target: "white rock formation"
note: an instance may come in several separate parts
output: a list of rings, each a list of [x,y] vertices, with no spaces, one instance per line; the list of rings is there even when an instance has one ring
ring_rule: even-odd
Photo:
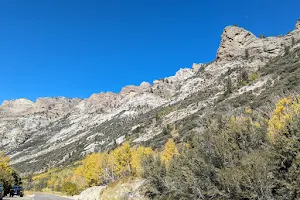
[[[222,37],[221,43],[217,53],[217,61],[221,62],[222,61],[226,62],[240,59],[244,59],[246,56],[251,57],[258,59],[267,60],[277,56],[284,51],[285,47],[291,46],[292,38],[297,41],[300,39],[298,31],[299,31],[300,22],[298,21],[295,29],[292,33],[282,37],[278,37],[258,38],[250,32],[245,30],[245,29],[233,26],[229,26],[225,28]]]
[[[23,98],[19,99],[8,101],[7,100],[2,103],[1,108],[3,113],[13,113],[15,114],[27,111],[28,110],[34,106],[34,102],[31,101],[27,99]]]
[[[100,196],[101,192],[105,189],[105,186],[96,186],[89,188],[80,193],[80,195],[73,196],[72,199],[77,200],[100,200]]]

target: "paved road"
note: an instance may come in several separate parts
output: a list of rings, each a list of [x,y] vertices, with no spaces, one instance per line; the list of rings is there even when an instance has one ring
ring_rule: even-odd
[[[36,194],[32,197],[23,197],[23,198],[16,196],[12,198],[5,197],[4,200],[70,200],[72,199],[56,196],[57,195],[43,194]]]
[[[22,197],[22,198],[18,196],[13,196],[15,197],[4,197],[3,200],[32,200],[32,198],[30,197]]]
[[[56,196],[57,195],[45,194],[35,194],[33,198],[33,200],[70,200],[72,199]]]

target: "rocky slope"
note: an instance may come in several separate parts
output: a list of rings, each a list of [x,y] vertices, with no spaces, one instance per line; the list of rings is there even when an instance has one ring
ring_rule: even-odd
[[[170,136],[164,134],[167,128],[171,136],[179,136],[183,140],[182,130],[187,128],[191,118],[197,115],[197,123],[201,123],[201,118],[220,102],[226,91],[226,85],[230,78],[232,86],[235,90],[226,99],[233,99],[249,92],[256,96],[260,95],[267,85],[274,82],[274,78],[267,74],[250,83],[246,80],[246,84],[240,85],[244,73],[253,74],[275,58],[298,50],[300,46],[300,21],[298,21],[295,30],[284,36],[262,38],[258,38],[250,32],[242,28],[231,26],[225,27],[215,61],[204,64],[195,64],[189,69],[180,69],[174,76],[156,80],[151,84],[144,82],[139,86],[125,86],[120,93],[105,93],[93,94],[89,99],[70,99],[62,97],[54,98],[41,98],[34,102],[24,99],[20,99],[9,101],[4,101],[0,108],[0,150],[4,150],[10,156],[15,167],[23,173],[30,173],[44,170],[54,166],[66,165],[80,158],[90,152],[108,150],[127,140],[148,145],[159,146],[163,139]]]

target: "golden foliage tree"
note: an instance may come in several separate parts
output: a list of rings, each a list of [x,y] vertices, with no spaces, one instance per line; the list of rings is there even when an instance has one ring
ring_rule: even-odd
[[[298,192],[300,181],[299,177],[300,173],[300,129],[299,131],[300,123],[300,96],[295,97],[289,97],[281,99],[276,106],[276,107],[269,122],[268,137],[273,147],[274,155],[274,174],[276,178],[275,185],[278,186],[274,189],[280,196],[286,195],[290,195],[289,199],[300,197],[300,193]]]
[[[104,172],[105,167],[105,163],[106,157],[105,158],[104,154],[98,153],[94,153],[90,155],[89,155],[84,159],[82,163],[82,167],[78,169],[80,170],[83,175],[86,179],[89,186],[93,186],[98,185],[102,183],[102,179]]]
[[[78,166],[74,171],[74,174],[72,178],[73,182],[75,182],[78,186],[79,189],[83,189],[87,187],[88,185],[87,179],[85,178],[84,173],[84,169],[83,165]]]
[[[10,160],[9,157],[5,156],[3,152],[0,152],[0,169],[6,171],[11,171],[10,165],[9,164]]]
[[[130,143],[126,142],[109,152],[99,153],[93,153],[85,157],[75,168],[71,168],[60,170],[55,170],[38,175],[33,178],[37,185],[41,185],[40,182],[46,180],[46,185],[43,184],[43,186],[55,191],[69,191],[69,189],[81,191],[91,186],[110,183],[118,179],[118,178],[130,175],[138,176],[142,176],[142,161],[147,157],[154,154],[153,149],[141,146],[137,147],[130,147]],[[173,140],[171,138],[166,144],[164,151],[162,155],[166,163],[170,162],[174,155],[178,154],[177,148]]]
[[[113,164],[113,167],[114,175],[118,177],[131,173],[131,168],[130,164],[131,158],[131,150],[130,146],[128,142],[127,142],[113,150],[110,154],[111,160]]]
[[[10,160],[9,157],[5,156],[3,152],[0,152],[0,180],[1,182],[6,181],[11,178],[10,175],[11,177],[12,170],[9,164]]]
[[[138,147],[133,149],[132,152],[132,156],[130,164],[131,164],[132,170],[134,175],[137,176],[141,176],[142,171],[142,167],[141,163],[143,159],[150,155],[153,155],[154,153],[152,149],[146,147],[140,146]]]
[[[171,160],[172,160],[174,156],[179,154],[178,151],[178,150],[175,143],[173,139],[169,139],[166,143],[164,149],[162,153],[162,159],[167,166]]]
[[[287,131],[288,126],[287,126],[290,122],[294,120],[300,116],[300,96],[296,97],[290,97],[284,98],[282,99],[278,102],[269,122],[268,136],[270,141],[274,144],[275,140],[283,136],[281,133]]]

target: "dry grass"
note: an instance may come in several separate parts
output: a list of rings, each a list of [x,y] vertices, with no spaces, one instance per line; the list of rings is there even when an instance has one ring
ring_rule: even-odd
[[[24,195],[27,196],[39,193],[43,193],[52,194],[60,196],[66,196],[64,193],[58,192],[53,191],[49,189],[45,189],[42,191],[28,191],[26,190],[24,191]]]

